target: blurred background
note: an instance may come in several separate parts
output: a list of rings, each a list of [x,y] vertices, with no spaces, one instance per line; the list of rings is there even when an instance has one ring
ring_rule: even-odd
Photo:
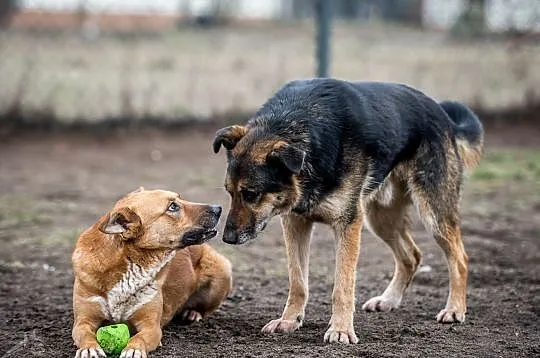
[[[468,317],[465,326],[436,326],[433,316],[444,306],[448,274],[444,257],[432,237],[415,220],[414,235],[423,253],[423,264],[399,310],[390,314],[366,314],[361,311],[362,302],[381,293],[393,273],[392,255],[382,242],[365,231],[359,266],[355,325],[361,344],[355,347],[322,345],[322,339],[331,311],[334,259],[332,231],[319,225],[313,234],[310,296],[304,328],[288,336],[264,336],[258,333],[267,321],[278,317],[287,297],[287,266],[279,219],[274,219],[260,238],[239,248],[224,244],[219,236],[210,243],[234,263],[235,290],[217,313],[196,327],[173,326],[164,329],[163,345],[151,357],[191,356],[218,357],[318,357],[364,356],[369,357],[531,357],[540,354],[540,134],[540,0],[0,0],[0,326],[0,357],[72,357],[75,351],[70,337],[72,280],[70,256],[78,235],[104,215],[118,198],[140,186],[178,191],[188,200],[221,204],[226,214],[230,201],[223,188],[226,160],[224,152],[214,156],[210,146],[216,130],[231,123],[242,123],[287,80],[317,76],[399,82],[414,86],[437,99],[460,100],[472,107],[485,125],[487,149],[479,167],[468,174],[463,193],[462,220],[464,241],[470,260]]]
[[[64,121],[84,120],[97,121],[109,118],[128,118],[132,120],[153,117],[181,120],[190,117],[208,118],[213,115],[241,111],[252,111],[287,80],[317,75],[317,24],[325,15],[316,16],[324,8],[309,0],[2,0],[0,7],[0,111],[39,115]],[[376,80],[405,82],[439,98],[453,98],[487,108],[504,107],[537,100],[540,80],[540,51],[537,45],[540,32],[540,2],[536,0],[330,0],[332,21],[329,37],[329,75],[354,80]]]

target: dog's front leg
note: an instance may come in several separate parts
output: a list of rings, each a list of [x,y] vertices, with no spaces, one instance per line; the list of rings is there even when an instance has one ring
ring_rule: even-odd
[[[298,329],[302,324],[304,317],[305,307],[308,299],[309,291],[308,283],[309,261],[309,248],[313,222],[295,214],[291,214],[282,216],[282,224],[288,259],[289,283],[289,294],[287,302],[281,318],[271,321],[263,327],[262,332],[268,333],[281,332],[289,333]]]
[[[337,222],[333,227],[336,238],[336,258],[335,279],[332,300],[332,315],[329,323],[329,327],[324,337],[324,342],[357,343],[358,339],[355,333],[353,323],[353,319],[355,308],[355,293],[356,271],[360,247],[363,214],[359,213],[353,222],[345,224]]]
[[[160,345],[162,334],[162,330],[160,325],[163,301],[161,295],[159,295],[150,302],[146,304],[138,310],[129,318],[129,322],[134,326],[137,332],[129,341],[127,345],[120,355],[120,358],[146,358],[148,353],[154,350]]]
[[[76,358],[83,357],[90,357],[94,358],[101,357],[105,357],[106,355],[99,345],[96,339],[96,332],[100,325],[105,319],[101,309],[98,303],[86,297],[80,295],[78,288],[79,283],[75,282],[73,299],[74,305],[74,321],[72,335],[74,342],[78,349],[76,353]]]

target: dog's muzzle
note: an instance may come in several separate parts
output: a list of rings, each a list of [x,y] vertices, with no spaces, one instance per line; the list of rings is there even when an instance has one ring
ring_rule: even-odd
[[[217,235],[217,231],[215,228],[218,223],[222,210],[221,206],[217,205],[208,205],[208,206],[203,215],[200,219],[199,222],[200,227],[193,228],[187,232],[182,236],[180,246],[183,247],[202,244],[208,241]]]
[[[217,230],[213,229],[196,228],[185,233],[182,238],[181,243],[181,247],[185,247],[189,246],[202,244],[208,241],[217,235]]]
[[[268,220],[265,219],[257,224],[255,228],[250,230],[238,231],[230,226],[226,226],[223,236],[223,241],[228,244],[235,245],[240,245],[245,243],[257,237],[258,234],[265,229],[267,224]]]

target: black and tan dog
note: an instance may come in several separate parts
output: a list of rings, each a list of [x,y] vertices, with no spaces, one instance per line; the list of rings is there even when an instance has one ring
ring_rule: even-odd
[[[369,299],[362,308],[367,311],[390,311],[398,306],[421,260],[421,254],[410,234],[408,208],[414,205],[427,229],[431,231],[447,258],[450,278],[448,299],[445,308],[436,315],[437,321],[445,323],[463,322],[465,318],[468,259],[461,239],[459,205],[464,169],[474,167],[479,161],[483,146],[483,128],[475,113],[458,102],[437,102],[419,91],[401,84],[371,82],[355,83],[332,79],[314,79],[289,82],[269,99],[245,126],[236,125],[218,130],[213,146],[216,154],[222,145],[227,149],[228,165],[225,186],[233,199],[222,240],[231,244],[241,244],[256,237],[264,228],[271,217],[281,215],[288,257],[289,279],[289,296],[281,318],[271,321],[263,328],[263,332],[292,332],[301,326],[308,294],[309,246],[313,223],[320,222],[330,225],[335,232],[336,248],[336,265],[332,314],[324,340],[328,342],[354,343],[358,341],[354,329],[356,267],[360,248],[360,235],[363,223],[392,249],[395,260],[395,274],[386,290],[379,296]]]

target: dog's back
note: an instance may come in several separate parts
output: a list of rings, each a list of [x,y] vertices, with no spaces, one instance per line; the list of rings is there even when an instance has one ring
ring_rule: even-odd
[[[289,82],[264,104],[247,125],[254,127],[263,127],[262,136],[278,135],[296,141],[310,141],[311,159],[307,161],[313,165],[312,171],[323,181],[338,183],[340,178],[336,178],[354,162],[358,162],[360,152],[370,164],[371,187],[377,187],[399,163],[415,159],[418,164],[432,167],[433,171],[443,172],[448,158],[447,153],[455,151],[460,162],[466,167],[473,167],[479,161],[483,144],[483,130],[480,122],[473,112],[461,103],[447,101],[440,103],[419,91],[403,84],[379,82],[350,82],[333,79],[312,79]],[[423,163],[427,150],[430,158]]]

